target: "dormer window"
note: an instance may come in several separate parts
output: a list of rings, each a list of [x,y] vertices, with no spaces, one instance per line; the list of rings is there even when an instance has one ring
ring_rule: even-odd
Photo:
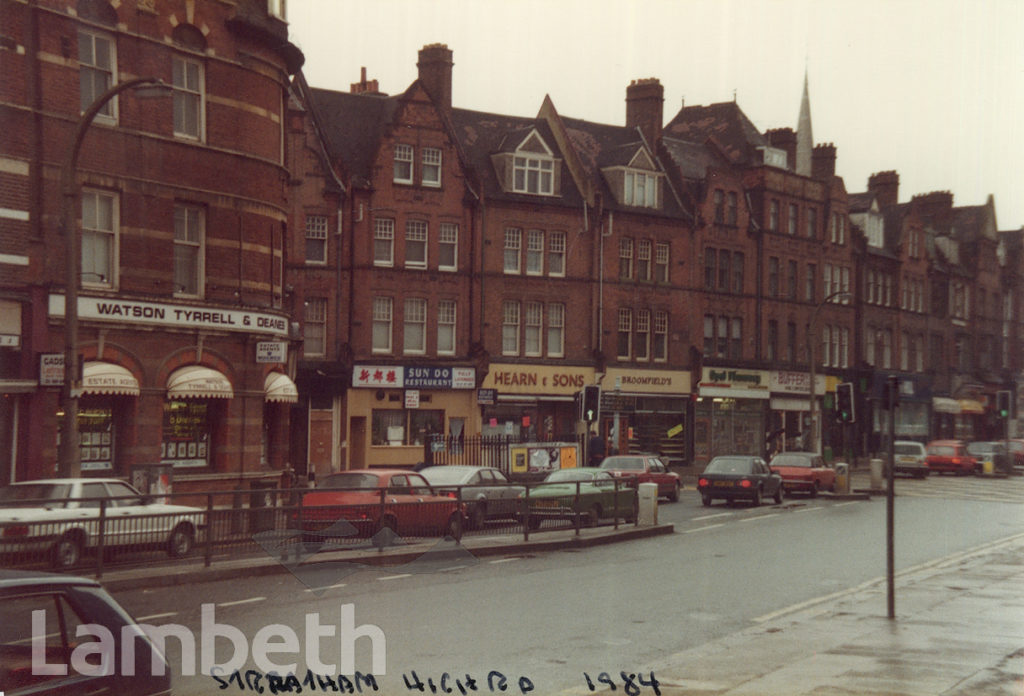
[[[622,160],[620,164],[612,164],[601,170],[611,190],[616,192],[616,197],[619,203],[626,206],[649,208],[658,208],[660,199],[660,177],[655,162],[643,148],[639,148],[631,154],[627,160]]]
[[[527,193],[543,195],[553,195],[553,160],[549,158],[543,158],[535,156],[518,156],[514,156],[514,178],[513,191],[520,193]]]
[[[625,173],[624,202],[627,205],[653,208],[657,206],[657,178],[651,173],[627,170]]]

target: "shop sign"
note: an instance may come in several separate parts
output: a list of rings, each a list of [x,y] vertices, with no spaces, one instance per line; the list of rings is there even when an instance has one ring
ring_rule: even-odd
[[[353,370],[352,387],[379,387],[400,388],[404,386],[404,375],[402,366],[365,366],[356,365]]]
[[[0,334],[0,347],[20,347],[20,335],[4,334]]]
[[[609,368],[603,381],[603,385],[613,384],[614,388],[628,394],[667,394],[678,395],[689,394],[691,387],[690,372],[676,371]]]
[[[793,371],[775,371],[770,373],[770,388],[773,393],[781,393],[807,395],[809,390],[810,378],[809,372]]]
[[[64,353],[45,353],[40,355],[40,378],[39,382],[41,386],[60,386],[64,384]]]
[[[494,405],[496,401],[496,389],[479,389],[477,392],[477,401],[478,405]]]
[[[445,366],[410,366],[404,368],[404,387],[413,387],[423,389],[475,389],[475,373],[474,368]]]
[[[740,370],[728,368],[704,368],[701,387],[733,388],[744,389],[761,389],[768,390],[768,372],[755,370]]]
[[[594,368],[553,366],[503,364],[492,364],[489,372],[482,385],[485,388],[495,389],[498,393],[511,394],[545,394],[574,395],[586,385],[594,383]]]
[[[418,409],[420,406],[420,393],[418,389],[407,389],[405,392],[405,408],[410,409]]]
[[[286,362],[287,352],[287,343],[278,341],[272,342],[258,342],[256,345],[256,363],[275,363],[282,364]]]
[[[210,329],[287,336],[289,329],[288,319],[280,315],[207,306],[197,306],[127,300],[118,298],[87,297],[79,297],[78,311],[80,320],[106,321],[131,324],[156,325],[177,328]],[[63,317],[65,313],[65,298],[63,294],[50,294],[49,299],[49,316],[54,317]]]

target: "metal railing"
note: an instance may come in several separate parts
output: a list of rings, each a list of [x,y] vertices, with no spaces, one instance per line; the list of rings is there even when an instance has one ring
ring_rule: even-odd
[[[166,512],[147,497],[82,499],[73,501],[74,507],[64,507],[65,500],[18,501],[17,508],[50,506],[43,519],[0,522],[0,568],[40,568],[93,573],[100,578],[108,569],[168,563],[210,566],[214,563],[245,558],[306,559],[320,552],[366,549],[381,551],[429,538],[522,537],[558,530],[574,530],[577,535],[587,527],[638,523],[637,482],[619,478],[598,487],[589,481],[522,483],[506,486],[455,485],[435,486],[438,494],[415,487],[404,489],[298,488],[161,494],[166,504],[189,506]]]

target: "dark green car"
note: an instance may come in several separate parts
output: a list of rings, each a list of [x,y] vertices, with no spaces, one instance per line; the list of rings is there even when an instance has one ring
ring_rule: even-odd
[[[636,520],[638,506],[636,488],[626,487],[625,482],[618,481],[607,472],[599,468],[580,467],[553,471],[540,483],[529,487],[528,493],[520,496],[521,506],[529,508],[528,522],[530,529],[538,529],[544,520],[575,520],[578,514],[582,526],[596,526],[601,520],[619,518],[631,522]]]

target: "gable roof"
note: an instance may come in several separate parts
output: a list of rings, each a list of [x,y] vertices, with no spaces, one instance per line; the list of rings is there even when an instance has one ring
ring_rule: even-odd
[[[711,137],[733,164],[744,165],[756,164],[761,161],[757,154],[757,147],[771,147],[771,143],[754,125],[735,102],[724,102],[715,104],[683,107],[663,130],[663,136],[691,142],[706,142]]]
[[[333,161],[343,167],[356,186],[368,186],[372,178],[371,169],[383,132],[389,127],[398,108],[399,98],[376,94],[354,94],[317,88],[309,88],[313,106],[321,122],[329,155]]]

